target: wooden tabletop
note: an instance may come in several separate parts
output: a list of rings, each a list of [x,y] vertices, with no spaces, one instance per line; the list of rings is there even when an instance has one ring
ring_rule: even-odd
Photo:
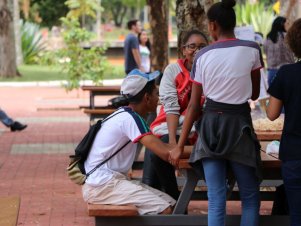
[[[280,168],[281,163],[277,156],[273,155],[269,155],[267,154],[263,151],[261,151],[261,156],[263,167],[264,168]],[[190,160],[188,159],[191,152],[193,146],[185,146],[184,152],[179,162],[179,168],[182,169],[187,169],[191,168],[191,167],[188,161]]]
[[[283,131],[255,131],[255,132],[257,135],[258,140],[263,141],[269,141],[276,140],[280,140],[282,132]]]
[[[120,92],[120,86],[81,86],[81,89],[85,91],[100,92]]]

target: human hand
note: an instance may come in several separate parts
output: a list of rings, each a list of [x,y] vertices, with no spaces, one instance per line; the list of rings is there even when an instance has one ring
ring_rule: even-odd
[[[181,155],[183,151],[183,148],[178,147],[180,146],[176,146],[170,151],[169,158],[169,163],[176,167],[178,166],[179,160]]]

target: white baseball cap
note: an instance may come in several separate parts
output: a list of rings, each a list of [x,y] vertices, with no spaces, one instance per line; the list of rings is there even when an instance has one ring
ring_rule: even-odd
[[[151,73],[146,73],[141,71],[137,69],[134,69],[125,77],[121,85],[121,88],[120,93],[127,98],[133,97],[134,96],[138,94],[145,86],[148,82],[153,80],[157,78],[160,74],[159,70]]]

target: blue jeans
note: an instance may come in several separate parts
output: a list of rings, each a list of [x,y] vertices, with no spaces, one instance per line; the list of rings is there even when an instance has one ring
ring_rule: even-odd
[[[14,122],[10,117],[8,117],[6,113],[0,109],[0,120],[4,125],[8,127],[12,125]]]
[[[227,190],[226,181],[227,162],[229,162],[238,184],[242,205],[242,209],[241,226],[257,226],[259,221],[260,198],[259,195],[259,182],[257,177],[255,173],[255,169],[251,167],[234,162],[230,162],[226,160],[222,159],[215,159],[207,158],[202,161],[205,175],[206,182],[208,189],[207,195],[208,197],[208,226],[225,226],[226,204],[226,194]]]
[[[276,75],[278,70],[276,69],[269,69],[267,70],[268,74],[268,85],[270,88],[270,86]]]
[[[282,164],[282,174],[285,188],[289,207],[290,219],[290,225],[293,226],[300,226],[301,224],[301,160],[295,160],[291,161],[283,161]]]

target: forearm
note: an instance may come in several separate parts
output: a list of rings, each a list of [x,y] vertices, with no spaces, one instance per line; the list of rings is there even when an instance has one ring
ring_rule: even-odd
[[[141,59],[140,54],[138,50],[139,49],[132,49],[132,52],[133,56],[139,70],[140,69],[141,70],[142,69],[141,66]]]
[[[168,144],[163,143],[161,140],[153,135],[149,135],[142,137],[140,141],[146,148],[150,150],[163,160],[168,162],[169,152],[172,147]]]
[[[184,124],[183,122],[183,127],[181,133],[178,143],[178,145],[181,149],[185,146],[187,139],[189,135],[194,122],[199,115],[200,107],[199,105],[195,105],[191,103],[189,103],[185,117]]]
[[[169,136],[169,143],[174,144],[176,144],[176,140],[177,130],[179,122],[179,115],[173,114],[168,114],[167,112],[166,117],[166,119],[168,128]]]
[[[260,70],[254,70],[256,71],[252,71],[251,74],[252,90],[252,94],[251,99],[253,100],[257,100],[259,96],[260,92],[260,78],[261,80]]]

